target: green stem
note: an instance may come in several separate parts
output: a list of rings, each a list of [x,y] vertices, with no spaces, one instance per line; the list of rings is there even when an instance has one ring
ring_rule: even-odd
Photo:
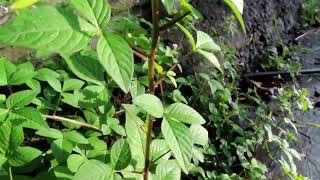
[[[14,180],[13,177],[12,173],[12,169],[10,165],[9,167],[9,176],[10,180]]]
[[[150,57],[148,64],[149,66],[149,93],[154,95],[155,91],[155,73],[154,66],[155,68],[156,51],[159,38],[159,33],[160,29],[159,25],[160,19],[160,11],[159,13],[160,0],[151,0],[152,4],[152,15],[153,27],[152,32],[153,30],[152,45],[151,52],[149,57]],[[150,156],[152,137],[152,136],[154,117],[150,116],[148,120],[148,125],[146,143],[145,165],[144,172],[144,180],[148,180],[150,167]]]
[[[55,116],[58,109],[59,105],[61,101],[62,95],[62,93],[60,93],[57,103],[54,110],[53,116]]]

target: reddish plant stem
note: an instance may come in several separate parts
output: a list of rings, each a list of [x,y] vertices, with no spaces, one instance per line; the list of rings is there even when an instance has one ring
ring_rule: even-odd
[[[154,66],[155,68],[156,51],[159,38],[159,34],[160,26],[159,28],[160,14],[159,10],[160,0],[152,0],[152,15],[153,31],[152,44],[149,62],[148,64],[149,66],[149,92],[150,94],[154,94],[155,90],[155,85],[154,87],[155,81],[155,73]],[[149,116],[147,133],[146,144],[145,164],[144,175],[144,180],[148,180],[151,161],[150,163],[150,149],[152,141],[152,136],[154,117],[150,116]]]

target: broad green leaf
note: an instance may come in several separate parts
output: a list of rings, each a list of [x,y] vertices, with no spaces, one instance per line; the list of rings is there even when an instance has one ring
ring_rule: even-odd
[[[13,111],[13,113],[10,113],[10,117],[12,114],[12,117],[10,118],[14,124],[19,124],[23,127],[38,130],[44,128],[49,128],[48,124],[47,123],[43,118],[38,110],[34,108],[30,107],[26,107],[24,108],[23,108]]]
[[[41,90],[41,86],[39,81],[35,79],[28,79],[30,80],[26,81],[26,85],[31,89],[35,91],[36,91],[40,92]]]
[[[155,180],[180,180],[181,178],[181,170],[178,163],[174,160],[168,160],[170,161],[165,161],[159,164],[158,165],[156,168],[156,176]]]
[[[43,153],[39,150],[31,147],[21,147],[14,151],[14,152],[9,158],[9,164],[14,167],[20,167],[26,165],[41,155]]]
[[[137,98],[136,97],[145,93],[145,88],[136,78],[134,81],[133,80],[130,88],[130,92],[133,99]]]
[[[82,156],[77,154],[73,154],[69,156],[67,160],[67,166],[71,172],[76,172],[82,164],[88,160],[85,156]]]
[[[175,24],[184,32],[188,39],[191,45],[193,50],[197,49],[196,48],[196,42],[192,35],[189,31],[189,29],[188,31],[185,27],[178,23]]]
[[[43,69],[38,70],[36,75],[35,78],[41,81],[47,81],[47,77],[55,78],[56,79],[60,76],[59,73],[56,72],[50,69],[46,68],[41,68]]]
[[[144,94],[139,96],[134,99],[133,98],[133,103],[143,110],[147,112],[149,114],[157,118],[161,118],[163,115],[163,106],[161,100],[157,97],[153,95],[149,94]]]
[[[166,11],[170,14],[173,12],[174,8],[174,6],[175,0],[161,0],[163,4],[166,9]]]
[[[116,133],[119,135],[123,136],[127,136],[126,133],[125,129],[120,125],[110,125],[109,127]]]
[[[196,52],[203,56],[206,59],[211,63],[218,69],[221,71],[222,71],[221,68],[219,61],[215,55],[213,53],[201,50],[202,49],[197,49]]]
[[[204,155],[198,147],[193,147],[192,151],[193,157],[193,161],[199,161],[203,163],[204,161],[204,157],[205,159]]]
[[[197,31],[197,37],[196,48],[199,49],[204,50],[202,51],[214,52],[221,51],[220,47],[217,45],[207,33],[201,31]]]
[[[61,133],[59,130],[58,130],[51,128],[47,128],[49,129],[41,129],[36,132],[36,134],[40,136],[47,137],[55,139],[62,139],[63,137],[62,131]]]
[[[14,0],[16,1],[11,1],[9,2],[14,2],[10,7],[10,11],[12,12],[16,12],[16,11],[24,9],[29,7],[33,5],[38,2],[40,1],[38,0]]]
[[[161,131],[164,137],[174,156],[181,168],[187,175],[189,171],[189,165],[191,160],[192,154],[192,138],[189,129],[183,124],[177,121],[172,120],[168,120],[164,117],[161,126]]]
[[[208,132],[205,128],[200,125],[191,125],[190,129],[191,135],[192,135],[194,144],[196,144],[200,145],[205,146],[207,145],[209,141],[208,139],[209,135],[208,137]]]
[[[146,148],[146,132],[142,129],[144,128],[144,124],[142,120],[133,112],[129,109],[131,108],[126,108],[126,118],[125,127],[127,134],[127,141],[129,144],[131,150],[132,156],[132,157],[136,162],[137,160],[136,168],[138,168],[143,169],[145,162],[145,157],[144,153]],[[130,105],[122,105],[126,107]]]
[[[164,161],[167,161],[171,156],[171,152],[169,147],[167,143],[164,139],[154,139],[151,144],[151,160],[154,161],[155,164],[158,164]]]
[[[15,71],[16,73],[16,66],[13,64],[8,60],[4,58],[1,58],[0,56],[0,86],[3,86],[7,85],[10,77]]]
[[[64,138],[72,142],[79,144],[89,144],[89,142],[83,135],[76,131],[69,131],[64,133],[63,134]]]
[[[90,160],[81,165],[77,172],[75,174],[73,178],[73,180],[109,180],[111,177],[113,172],[112,168],[103,162],[95,160]]]
[[[14,108],[20,108],[29,105],[32,101],[38,94],[40,92],[38,92],[31,90],[23,90],[25,91],[20,91],[9,96],[6,102],[6,104],[7,108],[11,109]]]
[[[10,120],[8,120],[0,126],[0,153],[2,154],[6,154],[10,152],[12,153],[13,152],[21,145],[24,139],[24,136],[22,127],[18,126],[13,126],[13,125]]]
[[[72,10],[67,10],[67,8],[57,7],[46,4],[40,4],[35,8],[22,10],[13,21],[0,28],[0,44],[31,48],[53,52],[68,53],[76,52],[84,48],[91,40],[91,36],[95,33],[96,29],[90,24],[73,14]]]
[[[7,162],[7,158],[3,155],[0,154],[0,168],[4,168],[2,166]]]
[[[111,162],[115,170],[121,170],[126,168],[129,164],[131,160],[131,153],[129,145],[127,141],[123,139],[120,139],[113,144],[111,151]]]
[[[224,0],[232,10],[236,16],[244,32],[246,33],[246,29],[245,26],[242,16],[243,10],[243,0]]]
[[[110,19],[111,15],[111,9],[109,4],[107,0],[71,0],[70,2],[80,13],[82,15],[90,21],[88,22],[90,22],[98,28],[104,29],[103,28],[106,26]]]
[[[80,80],[76,79],[66,79],[68,80],[64,81],[62,90],[63,92],[77,90],[81,89],[84,84],[84,82]]]
[[[63,139],[58,139],[53,141],[51,145],[51,149],[54,156],[59,163],[61,163],[65,162],[71,153],[73,148],[74,147],[72,143],[66,139],[62,138]]]
[[[59,166],[54,168],[54,173],[57,180],[72,180],[73,176],[73,174],[67,167],[63,166]]]
[[[113,79],[124,92],[128,92],[130,88],[133,77],[134,69],[134,64],[133,53],[131,48],[124,39],[117,35],[113,33],[107,33],[101,36],[97,44],[97,51],[100,62],[107,72],[109,76]]]
[[[8,84],[11,85],[19,85],[25,83],[32,78],[33,78],[36,73],[33,66],[30,62],[27,63],[19,64],[17,67],[16,71],[12,74],[8,80]]]
[[[49,76],[48,77],[47,75],[46,80],[51,87],[57,92],[62,92],[61,82],[57,79],[53,77]]]
[[[68,66],[73,73],[78,77],[88,82],[90,82],[98,85],[103,86],[104,76],[104,72],[103,68],[97,59],[91,57],[76,55],[70,57],[64,56],[63,57]]]
[[[172,104],[165,109],[165,117],[168,119],[174,119],[178,121],[190,124],[203,124],[205,123],[205,119],[195,110],[189,106],[182,103],[176,103]]]

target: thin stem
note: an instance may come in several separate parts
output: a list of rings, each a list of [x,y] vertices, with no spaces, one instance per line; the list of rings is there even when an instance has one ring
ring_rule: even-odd
[[[155,90],[154,82],[155,78],[155,71],[154,69],[155,65],[156,51],[159,38],[159,33],[160,27],[159,29],[160,14],[159,10],[160,0],[152,0],[152,12],[153,30],[152,45],[149,62],[148,64],[149,66],[149,93],[154,94]],[[145,165],[144,172],[144,180],[148,180],[150,165],[150,152],[152,139],[152,135],[153,127],[154,117],[150,116],[148,121],[148,125],[146,143]]]
[[[63,122],[67,122],[75,125],[86,127],[97,130],[97,131],[101,131],[101,129],[93,125],[81,122],[67,118],[57,116],[53,115],[54,116],[48,115],[42,115],[42,116],[45,120],[49,119]]]
[[[9,176],[10,180],[14,180],[13,177],[12,173],[12,169],[10,165],[9,167]]]
[[[135,49],[133,49],[133,51],[134,55],[140,58],[145,61],[148,61],[149,59],[149,55],[147,55],[140,51]]]
[[[59,107],[60,101],[61,103],[62,93],[60,93],[59,96],[57,103],[55,107],[53,115],[55,116],[57,111]]]
[[[160,27],[160,33],[162,33],[169,29],[170,28],[175,25],[175,23],[179,22],[181,20],[189,14],[192,12],[188,11],[179,16],[175,17],[172,19],[166,24]]]

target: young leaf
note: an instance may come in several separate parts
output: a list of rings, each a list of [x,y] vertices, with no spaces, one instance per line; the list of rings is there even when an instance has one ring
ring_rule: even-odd
[[[69,156],[67,160],[67,166],[71,172],[76,172],[82,164],[88,160],[85,156],[82,156],[77,154],[73,154]]]
[[[127,93],[129,91],[133,77],[134,69],[134,64],[133,53],[131,48],[124,39],[117,35],[113,33],[108,33],[101,36],[97,44],[97,51],[100,62],[105,69],[109,75],[118,85],[123,91]]]
[[[156,168],[156,176],[155,180],[164,180],[168,179],[173,180],[180,180],[181,178],[181,170],[178,163],[174,160],[168,160],[170,161],[165,161],[159,164]]]
[[[70,57],[66,56],[63,56],[64,59],[71,71],[78,77],[88,82],[90,82],[98,85],[103,86],[104,76],[104,72],[103,68],[97,59],[91,57],[76,55]]]
[[[38,92],[31,90],[23,90],[25,91],[20,91],[9,96],[6,102],[6,105],[8,109],[17,108],[26,106],[31,103],[33,99],[37,96],[39,92]]]
[[[201,31],[197,31],[197,39],[196,48],[199,49],[204,50],[202,51],[214,52],[221,51],[220,47],[217,45],[207,33]]]
[[[84,82],[80,80],[76,79],[66,79],[68,80],[64,81],[62,91],[64,92],[77,90],[81,89],[84,84]]]
[[[163,106],[161,100],[157,97],[153,95],[149,94],[144,94],[139,96],[134,99],[133,98],[133,103],[143,110],[155,117],[157,118],[161,118],[163,115]]]
[[[168,120],[164,117],[161,126],[161,131],[163,135],[175,158],[183,171],[187,174],[188,174],[189,170],[188,166],[189,166],[191,160],[192,154],[192,137],[191,137],[189,129],[183,124],[177,121],[172,120]]]
[[[14,152],[22,143],[24,139],[24,136],[22,127],[18,126],[13,126],[13,125],[10,120],[8,120],[0,126],[0,153],[5,154],[6,154],[9,152]]]
[[[111,167],[104,163],[100,161],[94,160],[90,160],[81,165],[77,172],[75,174],[73,178],[73,180],[107,180],[111,178],[112,176],[113,171]]]
[[[209,141],[208,138],[208,132],[205,128],[200,125],[191,125],[190,130],[191,134],[193,138],[193,142],[196,144],[200,145],[205,146],[207,145]]]
[[[116,141],[113,145],[111,151],[111,162],[115,170],[121,170],[126,168],[129,164],[131,160],[131,153],[129,145],[127,141],[123,139]]]
[[[196,52],[203,56],[206,59],[211,63],[218,69],[221,71],[222,71],[219,61],[217,58],[213,53],[201,50],[202,49],[197,49]]]
[[[31,48],[53,52],[68,53],[76,52],[84,48],[90,41],[92,35],[96,32],[96,28],[80,18],[74,15],[72,11],[66,9],[68,8],[57,7],[45,4],[40,4],[35,8],[22,10],[15,19],[4,26],[0,28],[0,44]]]
[[[13,64],[8,60],[4,58],[0,58],[0,86],[4,86],[7,85],[10,77],[15,71],[16,73],[16,66]]]
[[[138,168],[143,169],[144,165],[144,156],[145,158],[144,152],[146,148],[146,134],[143,129],[144,125],[142,120],[133,112],[126,106],[130,106],[128,105],[122,105],[125,107],[126,111],[126,118],[125,127],[127,134],[127,141],[129,144],[131,150],[132,156],[133,159],[137,161],[136,168]]]
[[[30,62],[27,63],[19,64],[17,67],[16,71],[12,74],[8,80],[8,84],[11,85],[19,85],[25,83],[32,78],[33,78],[36,73],[33,66]]]
[[[86,18],[97,28],[101,28],[102,29],[106,26],[110,19],[111,15],[111,9],[109,4],[107,0],[71,0],[70,3]]]
[[[39,150],[31,147],[21,147],[14,151],[14,152],[9,158],[9,164],[14,167],[20,167],[26,165],[41,155],[43,153]]]
[[[63,139],[58,139],[52,142],[51,147],[52,152],[54,156],[59,163],[61,163],[65,162],[71,153],[74,146],[73,145],[70,141],[67,140],[62,138]]]
[[[47,75],[46,80],[51,87],[57,92],[62,92],[61,84],[59,80],[50,76],[48,76]]]
[[[244,32],[246,33],[246,30],[244,22],[242,17],[243,9],[243,4],[244,4],[243,0],[224,0],[232,10],[236,16]]]
[[[165,117],[168,119],[174,119],[178,121],[190,124],[204,124],[205,122],[205,120],[199,113],[189,106],[182,103],[176,103],[172,104],[165,109]]]

